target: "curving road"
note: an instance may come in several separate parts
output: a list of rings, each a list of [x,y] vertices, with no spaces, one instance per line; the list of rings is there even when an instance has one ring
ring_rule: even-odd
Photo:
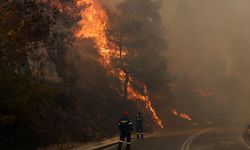
[[[249,146],[246,144],[242,138],[242,129],[238,128],[227,127],[221,128],[223,127],[193,127],[191,128],[182,129],[176,130],[163,130],[158,134],[145,138],[145,140],[135,140],[132,144],[132,150],[250,150]],[[103,149],[106,150],[117,150],[117,145]]]

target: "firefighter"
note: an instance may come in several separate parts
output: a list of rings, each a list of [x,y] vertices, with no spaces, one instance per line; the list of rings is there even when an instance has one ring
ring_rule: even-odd
[[[124,112],[123,117],[119,120],[118,125],[120,132],[120,141],[118,146],[118,150],[121,150],[122,146],[122,145],[124,142],[126,138],[127,144],[126,149],[129,150],[130,150],[131,144],[131,132],[133,129],[133,122],[129,119],[128,114],[128,112]]]
[[[144,138],[143,135],[143,118],[140,112],[138,112],[136,118],[136,125],[137,139],[141,139],[139,138],[143,139]]]

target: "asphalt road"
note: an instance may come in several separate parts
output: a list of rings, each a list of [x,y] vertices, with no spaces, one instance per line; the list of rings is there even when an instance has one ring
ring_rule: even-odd
[[[143,140],[137,140],[133,141],[131,148],[133,150],[250,150],[249,146],[245,143],[242,137],[242,128],[222,127],[190,127],[190,128],[170,130],[168,129],[163,130],[159,133],[152,136],[148,137]],[[117,145],[103,149],[106,150],[117,150]],[[124,148],[125,150],[125,145]]]

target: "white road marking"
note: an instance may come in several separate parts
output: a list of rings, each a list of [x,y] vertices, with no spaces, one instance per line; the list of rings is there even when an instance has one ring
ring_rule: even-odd
[[[204,130],[194,134],[185,140],[185,141],[181,147],[181,150],[189,150],[191,144],[194,139],[200,135],[204,133],[214,129],[215,128],[211,128]]]

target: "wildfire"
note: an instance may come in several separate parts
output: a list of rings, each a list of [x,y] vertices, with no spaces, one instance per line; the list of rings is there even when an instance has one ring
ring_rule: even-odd
[[[152,106],[152,104],[148,96],[147,97],[148,93],[147,95],[147,88],[145,84],[144,87],[144,94],[146,95],[143,95],[135,91],[131,85],[131,83],[129,83],[128,86],[128,94],[129,92],[128,98],[131,99],[136,99],[141,101],[145,103],[146,105],[146,109],[148,109],[150,111],[153,118],[156,123],[162,128],[163,128],[163,126],[162,122],[158,116],[157,116],[156,112]]]
[[[173,108],[172,113],[173,115],[178,116],[178,112],[174,109]]]
[[[172,109],[172,111],[171,111],[174,116],[177,116],[183,119],[191,121],[192,119],[189,115],[185,113],[181,113],[177,112],[177,110],[176,109]]]
[[[105,69],[113,75],[120,79],[122,81],[124,81],[126,75],[124,71],[118,68],[114,68],[111,63],[111,58],[119,58],[119,53],[117,45],[109,41],[107,37],[105,32],[107,28],[108,18],[105,11],[102,8],[96,0],[76,0],[78,6],[81,7],[81,5],[86,5],[87,3],[87,8],[83,9],[81,12],[81,19],[79,23],[80,29],[74,34],[78,38],[91,38],[95,40],[97,50],[98,50],[100,56],[99,60],[101,64],[105,67]],[[144,89],[144,95],[139,93],[133,88],[131,83],[131,79],[128,84],[128,99],[133,100],[138,100],[145,103],[146,107],[146,109],[150,111],[153,119],[162,129],[164,127],[163,126],[162,122],[158,116],[157,116],[156,112],[152,106],[152,104],[150,100],[147,95],[147,89],[146,85],[143,85]],[[126,50],[122,55],[126,56]]]
[[[179,116],[184,119],[191,121],[192,120],[190,116],[188,114],[184,113],[180,113]]]

